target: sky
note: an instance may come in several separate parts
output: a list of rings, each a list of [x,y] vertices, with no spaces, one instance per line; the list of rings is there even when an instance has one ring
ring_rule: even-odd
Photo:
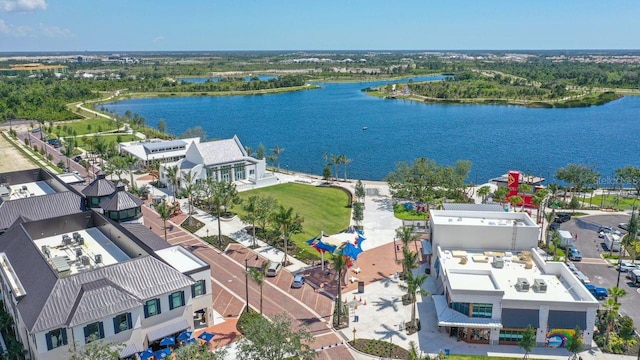
[[[236,50],[463,50],[640,49],[640,0],[534,0],[326,0],[320,1],[298,0],[23,0],[0,0],[0,52],[82,51],[213,51]]]

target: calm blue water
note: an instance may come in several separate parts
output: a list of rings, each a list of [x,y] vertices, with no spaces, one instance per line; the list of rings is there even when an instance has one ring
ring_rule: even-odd
[[[180,81],[187,83],[203,83],[207,81],[216,82],[218,82],[222,79],[219,77],[204,77],[200,78],[179,78]],[[271,79],[277,78],[277,76],[271,75],[257,75],[258,79],[261,81],[267,81]],[[246,82],[250,81],[252,77],[248,76],[243,78]]]
[[[468,182],[478,183],[515,169],[549,178],[559,168],[571,163],[593,165],[602,174],[605,184],[615,168],[628,165],[640,166],[640,97],[627,97],[598,107],[565,109],[535,109],[513,106],[477,105],[429,105],[410,101],[381,99],[367,96],[359,90],[385,82],[320,84],[322,89],[273,95],[249,96],[133,99],[104,105],[122,115],[127,109],[146,117],[148,126],[156,126],[160,118],[166,119],[170,132],[180,134],[189,127],[202,126],[210,139],[229,138],[237,134],[244,145],[256,148],[260,142],[268,149],[278,145],[286,149],[281,156],[281,167],[319,175],[323,169],[323,153],[344,154],[353,161],[348,168],[349,178],[380,180],[393,170],[398,161],[412,161],[418,157],[433,158],[440,164],[452,164],[459,159],[472,160],[472,169]]]

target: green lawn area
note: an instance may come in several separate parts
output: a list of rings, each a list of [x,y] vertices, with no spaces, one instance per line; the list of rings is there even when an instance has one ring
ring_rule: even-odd
[[[104,135],[99,137],[103,139],[106,143],[115,145],[116,143],[121,142],[131,141],[137,139],[134,135],[124,134],[117,135]],[[88,137],[76,137],[76,146],[82,148],[86,150],[85,144],[85,140],[93,135]],[[73,139],[71,138],[66,138],[66,140]],[[119,137],[119,142],[118,140]]]
[[[296,245],[315,258],[319,257],[317,251],[306,244],[305,241],[318,235],[323,231],[327,234],[333,234],[346,230],[350,224],[351,208],[347,207],[348,197],[345,192],[339,189],[326,187],[321,187],[292,183],[288,183],[242,192],[238,195],[244,200],[253,195],[264,196],[271,196],[286,208],[291,207],[304,218],[302,233],[293,235],[292,240]],[[241,205],[233,207],[233,211],[240,215],[244,213]]]
[[[401,220],[425,220],[426,216],[424,212],[420,212],[415,210],[406,210],[402,204],[396,204],[393,206],[394,212],[394,216]]]
[[[613,207],[619,209],[631,210],[635,200],[635,204],[640,207],[640,201],[636,201],[636,198],[630,197],[632,198],[622,197],[618,198],[618,195],[604,195],[604,201],[602,195],[597,195],[593,197],[592,204],[598,206],[599,206],[603,203],[603,207]]]
[[[74,129],[77,135],[90,134],[104,131],[115,130],[116,128],[116,124],[114,121],[100,117],[95,118],[77,121],[71,123],[63,124],[55,124],[53,128],[53,133],[58,134],[58,126],[60,126],[60,133],[62,137],[64,137],[73,134]],[[64,131],[66,126],[67,131]]]

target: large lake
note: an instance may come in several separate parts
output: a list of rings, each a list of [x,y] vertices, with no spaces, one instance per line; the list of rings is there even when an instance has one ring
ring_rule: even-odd
[[[602,175],[602,185],[610,185],[613,169],[628,165],[640,166],[640,97],[628,97],[597,107],[565,109],[538,109],[513,106],[483,105],[433,105],[401,100],[387,100],[367,96],[361,89],[385,82],[364,82],[360,83],[323,83],[321,89],[280,94],[252,96],[157,98],[127,100],[106,104],[106,108],[123,115],[126,109],[145,117],[147,125],[156,127],[160,118],[166,119],[170,133],[179,134],[190,127],[202,126],[211,139],[229,138],[236,134],[245,146],[256,148],[260,142],[268,149],[277,144],[285,149],[281,157],[281,167],[319,175],[324,165],[323,153],[344,154],[353,161],[348,168],[349,178],[381,180],[401,161],[412,161],[418,157],[433,158],[440,164],[452,164],[459,159],[472,160],[472,168],[468,182],[481,183],[512,168],[549,178],[557,169],[571,163],[593,165]],[[440,78],[418,78],[415,80],[436,80]]]

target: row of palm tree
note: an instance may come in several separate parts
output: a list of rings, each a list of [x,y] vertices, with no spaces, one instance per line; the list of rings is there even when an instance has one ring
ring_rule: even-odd
[[[337,155],[339,154],[333,154],[325,153],[323,154],[325,164],[334,166],[334,175],[337,180],[339,176],[338,170],[339,164],[344,166],[343,176],[344,174],[344,181],[347,181],[347,166],[354,161],[343,154]]]
[[[417,295],[427,296],[430,294],[427,291],[422,289],[422,286],[429,276],[426,274],[414,274],[413,270],[419,267],[419,256],[417,244],[418,236],[414,231],[414,226],[408,227],[404,226],[396,230],[396,237],[401,241],[403,257],[399,262],[402,264],[404,284],[399,284],[399,287],[407,293],[406,296],[410,302],[412,307],[411,312],[411,328],[417,330],[418,326],[416,319]],[[409,245],[412,241],[416,248],[415,252],[410,250]]]

